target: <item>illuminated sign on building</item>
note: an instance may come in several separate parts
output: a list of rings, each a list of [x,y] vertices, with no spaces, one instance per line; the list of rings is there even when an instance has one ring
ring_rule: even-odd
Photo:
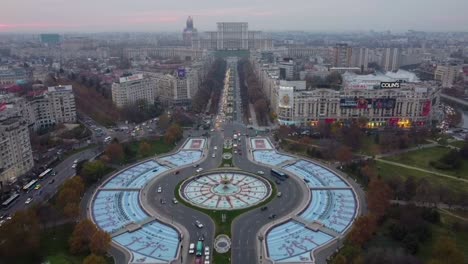
[[[177,70],[177,74],[178,78],[185,78],[186,76],[186,69],[184,68],[180,68]]]
[[[391,88],[389,89],[394,88],[400,88],[400,82],[381,82],[380,84],[380,88],[384,88],[382,89],[388,88],[386,89]]]

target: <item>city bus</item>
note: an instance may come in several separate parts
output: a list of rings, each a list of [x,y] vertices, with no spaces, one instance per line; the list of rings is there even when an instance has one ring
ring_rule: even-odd
[[[14,194],[10,196],[7,200],[2,203],[2,208],[6,208],[5,209],[10,207],[20,196],[18,193],[14,193]]]
[[[203,252],[203,242],[199,240],[197,243],[196,248],[196,256],[202,256]]]
[[[47,169],[38,176],[39,179],[43,179],[44,178],[50,174],[53,174],[53,170],[50,168],[48,169]]]
[[[271,169],[271,175],[283,181],[289,177],[288,175],[284,173],[274,169]]]
[[[33,188],[38,181],[38,179],[35,179],[31,181],[23,187],[23,191],[28,192]]]

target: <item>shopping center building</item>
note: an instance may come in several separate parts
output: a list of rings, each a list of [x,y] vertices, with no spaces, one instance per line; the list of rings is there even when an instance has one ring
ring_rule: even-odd
[[[397,127],[426,126],[438,118],[437,111],[439,103],[440,88],[437,84],[429,82],[420,82],[414,74],[406,71],[400,71],[396,73],[359,75],[352,73],[343,73],[343,84],[340,90],[317,88],[308,88],[305,81],[294,81],[280,80],[276,66],[265,64],[258,60],[251,60],[264,92],[270,103],[271,110],[275,112],[279,123],[285,125],[294,125],[298,126],[309,125],[315,126],[322,122],[331,124],[337,122],[345,124],[357,119],[366,118],[368,122],[368,127],[373,128],[390,126]]]

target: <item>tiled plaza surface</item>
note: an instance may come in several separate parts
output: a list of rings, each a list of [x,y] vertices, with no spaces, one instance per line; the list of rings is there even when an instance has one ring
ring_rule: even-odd
[[[264,138],[252,138],[251,140],[250,138],[251,145],[253,150],[263,150],[267,149],[269,150],[273,149],[273,147],[270,143],[269,141]]]
[[[171,168],[159,163],[155,160],[149,160],[126,169],[116,174],[97,190],[91,205],[91,211],[92,217],[97,226],[103,230],[110,233],[113,241],[130,252],[132,263],[168,263],[176,257],[179,247],[179,234],[174,228],[157,221],[145,212],[139,201],[140,190],[152,180]],[[191,138],[185,143],[178,152],[161,158],[161,160],[177,166],[187,165],[199,161],[202,157],[202,152],[207,140],[203,138]],[[133,224],[140,227],[131,232],[127,231],[126,227]]]
[[[293,219],[270,229],[267,234],[266,241],[269,257],[276,262],[281,263],[308,261],[312,260],[311,252],[342,234],[350,227],[357,215],[357,200],[353,191],[349,184],[332,171],[311,161],[278,153],[275,149],[267,150],[256,149],[255,144],[252,143],[252,156],[256,162],[281,168],[287,174],[294,175],[302,179],[311,191],[311,199],[307,207]],[[312,230],[309,226],[317,223],[322,228],[318,230]],[[250,140],[254,143],[256,139],[262,139],[269,142],[267,138],[254,138]]]
[[[182,196],[191,203],[203,208],[227,210],[247,208],[257,204],[263,201],[270,195],[271,189],[268,183],[253,176],[237,172],[232,172],[228,173],[213,173],[196,177],[188,181],[183,187],[182,192]],[[223,180],[227,180],[231,182],[225,188],[222,182]]]

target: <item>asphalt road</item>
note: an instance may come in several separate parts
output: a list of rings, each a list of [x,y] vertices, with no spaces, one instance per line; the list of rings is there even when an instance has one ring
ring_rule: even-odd
[[[96,148],[91,148],[83,151],[79,153],[74,154],[70,156],[61,162],[56,166],[53,169],[56,173],[55,177],[50,175],[43,179],[37,182],[41,184],[42,188],[38,190],[32,190],[27,193],[25,192],[21,192],[21,195],[11,207],[6,210],[2,210],[2,215],[6,214],[11,215],[15,212],[19,210],[23,210],[30,207],[34,204],[49,199],[56,193],[58,188],[64,181],[73,176],[77,174],[74,168],[72,168],[73,163],[75,159],[83,160],[93,158],[97,153]],[[25,204],[25,202],[30,196],[33,200],[30,204]],[[55,182],[51,183],[52,179]]]
[[[196,243],[199,238],[204,237],[204,245],[212,247],[214,239],[214,234],[215,230],[214,223],[209,216],[196,210],[190,208],[180,203],[174,204],[172,200],[175,197],[174,192],[178,183],[188,178],[197,174],[195,169],[202,168],[205,170],[216,168],[221,164],[223,139],[222,135],[222,131],[211,132],[208,156],[203,162],[199,163],[199,167],[195,168],[191,166],[179,170],[179,174],[167,174],[162,176],[149,187],[148,193],[152,197],[143,197],[148,200],[148,204],[160,214],[173,221],[175,221],[184,226],[188,230],[190,243]],[[195,263],[195,255],[187,255],[188,249],[183,249],[182,253],[183,263]],[[193,136],[197,136],[206,131],[200,131],[194,130],[188,132]],[[195,220],[199,220],[204,226],[202,229],[195,226]],[[158,187],[162,187],[162,193],[157,193]],[[211,158],[214,151],[217,154],[215,158]],[[215,151],[213,146],[218,146],[218,149]],[[165,203],[160,202],[164,199]]]

